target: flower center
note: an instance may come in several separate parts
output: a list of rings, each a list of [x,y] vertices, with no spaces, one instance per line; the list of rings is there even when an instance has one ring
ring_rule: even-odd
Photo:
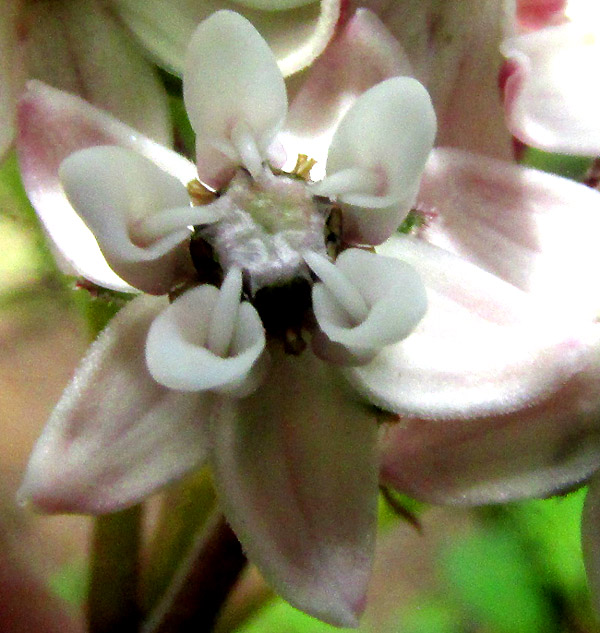
[[[252,178],[245,169],[239,169],[229,184],[205,210],[213,206],[221,215],[221,219],[213,224],[196,226],[191,246],[193,258],[200,276],[206,279],[206,271],[212,268],[212,277],[215,278],[215,267],[219,268],[221,277],[235,267],[243,272],[245,295],[257,310],[269,335],[283,340],[289,352],[298,353],[305,347],[301,330],[312,326],[311,289],[314,277],[305,261],[304,253],[311,252],[326,256],[333,243],[337,243],[336,225],[330,221],[332,208],[329,203],[311,194],[304,179],[305,174],[296,170],[292,173],[274,172],[266,167],[259,178]],[[307,167],[304,161],[300,169]]]

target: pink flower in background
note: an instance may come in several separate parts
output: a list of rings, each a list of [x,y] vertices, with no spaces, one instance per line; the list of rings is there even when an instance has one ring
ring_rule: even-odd
[[[586,478],[600,463],[595,437],[598,335],[600,194],[570,181],[456,149],[434,149],[426,165],[420,191],[417,184],[431,143],[432,121],[428,97],[416,81],[397,77],[406,61],[398,45],[372,14],[362,11],[353,16],[314,67],[288,110],[282,78],[265,43],[245,20],[225,11],[204,22],[190,49],[185,76],[186,105],[198,138],[196,166],[72,96],[33,82],[20,104],[19,147],[24,182],[37,212],[56,244],[84,276],[109,287],[181,294],[171,304],[163,297],[138,297],[125,307],[94,344],[56,408],[32,455],[21,494],[45,511],[109,512],[133,503],[210,460],[224,510],[250,556],[278,592],[296,606],[337,625],[354,625],[363,605],[373,546],[377,484],[376,437],[382,434],[382,479],[413,496],[440,501],[479,486],[509,497],[516,481],[535,494]],[[392,233],[413,203],[432,218],[417,238]],[[191,207],[184,184],[197,177],[221,190],[212,204]],[[503,430],[512,447],[510,453],[492,443],[467,442],[469,437]],[[307,162],[292,163],[301,151],[319,160],[311,173],[317,182],[305,182]],[[265,158],[288,169],[288,176],[265,167]],[[420,322],[423,306],[419,277],[426,287],[428,310]],[[381,243],[372,254],[354,247]],[[539,429],[535,454],[530,428]],[[491,447],[488,461],[480,446]]]
[[[523,20],[524,27],[535,27],[505,40],[501,50],[508,60],[508,74],[504,91],[508,127],[513,135],[525,143],[552,152],[593,156],[600,154],[600,127],[597,116],[600,105],[600,88],[595,78],[600,59],[600,10],[596,2],[585,0],[571,0],[567,3],[536,3],[548,12],[537,21]]]

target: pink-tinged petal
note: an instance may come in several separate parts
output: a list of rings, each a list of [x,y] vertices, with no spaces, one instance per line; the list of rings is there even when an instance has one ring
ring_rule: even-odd
[[[405,261],[417,270],[427,288],[428,310],[423,319],[412,334],[400,343],[386,348],[368,365],[344,370],[359,391],[373,403],[387,410],[404,415],[432,419],[470,418],[476,416],[509,412],[552,392],[580,368],[587,345],[587,327],[581,331],[536,304],[523,292],[468,262],[419,240],[397,237],[378,248],[379,253]]]
[[[204,174],[203,167],[210,167],[212,154],[227,156],[234,166],[244,164],[252,173],[260,168],[260,163],[266,160],[268,149],[283,124],[287,111],[287,97],[284,81],[273,54],[265,41],[247,19],[231,11],[219,11],[201,23],[193,34],[188,48],[184,76],[184,98],[190,121],[196,133],[199,175],[211,185],[218,176],[210,172]]]
[[[591,593],[592,601],[597,611],[600,609],[600,476],[596,475],[591,479],[584,505],[581,528],[582,532],[582,546],[587,577]]]
[[[43,0],[27,3],[20,30],[24,43],[30,77],[38,79],[63,90],[77,94],[160,143],[167,145],[172,144],[172,134],[166,94],[152,67],[144,58],[140,49],[133,43],[108,9],[96,0],[80,0],[73,2]]]
[[[600,128],[597,121],[597,114],[600,108],[600,87],[593,79],[600,60],[600,15],[591,17],[591,22],[573,22],[543,29],[506,40],[502,46],[502,52],[510,61],[510,70],[504,88],[507,123],[512,134],[525,143],[552,152],[593,156],[600,154]]]
[[[596,236],[600,234],[600,193],[563,178],[456,150],[435,150],[426,167],[417,206],[434,214],[424,233],[426,240],[466,258],[525,291],[546,304],[551,312],[559,312],[581,320],[594,320],[600,312],[600,256]]]
[[[343,203],[343,228],[345,240],[361,244],[378,244],[384,241],[401,223],[415,200],[424,166],[433,146],[436,130],[436,120],[430,98],[422,84],[409,77],[394,77],[378,84],[359,97],[342,119],[334,134],[327,158],[325,179],[312,186],[315,194],[337,199]]]
[[[176,74],[183,75],[186,48],[197,25],[218,10],[229,9],[240,13],[250,21],[267,41],[274,53],[282,73],[286,76],[305,68],[322,52],[332,36],[340,15],[341,0],[324,0],[302,3],[290,0],[284,2],[272,0],[238,2],[226,0],[172,0],[169,4],[169,11],[165,11],[163,0],[113,0],[112,4],[120,16],[149,51],[154,55],[158,62]],[[280,10],[292,5],[301,5],[287,10]],[[255,7],[264,6],[269,6],[267,11]]]
[[[206,455],[205,426],[211,402],[209,397],[171,391],[155,382],[146,369],[144,346],[150,323],[168,304],[166,299],[140,297],[135,299],[117,315],[92,346],[63,395],[34,448],[20,492],[20,499],[46,512],[79,512],[97,514],[116,511],[139,501],[157,489],[177,479],[203,463]]]
[[[264,373],[259,360],[265,348],[265,333],[259,316],[253,306],[247,302],[241,303],[242,275],[240,269],[232,269],[228,273],[220,289],[210,285],[203,285],[187,291],[159,315],[150,328],[146,346],[147,369],[156,381],[172,389],[186,391],[213,391],[233,394],[237,396],[247,395],[257,388]]]
[[[131,290],[130,286],[116,276],[106,263],[92,234],[67,200],[58,177],[59,166],[70,154],[85,148],[100,145],[117,145],[132,149],[153,161],[160,168],[186,183],[197,175],[194,165],[179,155],[158,144],[75,96],[55,89],[33,80],[28,86],[19,106],[19,125],[18,149],[23,181],[31,202],[58,251],[77,273],[100,285],[119,290]]]
[[[17,21],[20,4],[20,0],[5,0],[0,11],[0,161],[14,141],[15,133],[14,118],[15,120],[17,99],[24,80],[24,66],[17,35]]]
[[[311,173],[314,180],[319,180],[324,176],[327,153],[336,127],[343,116],[358,96],[380,82],[391,77],[411,74],[411,67],[399,44],[372,12],[360,8],[339,32],[323,54],[307,72],[306,80],[292,101],[285,129],[280,136],[288,154],[289,168],[293,168],[297,154],[303,153],[318,161]]]
[[[517,0],[516,9],[516,16],[521,26],[528,29],[538,29],[547,26],[551,24],[555,24],[563,19],[565,9],[567,5],[567,0]]]
[[[147,158],[131,150],[116,146],[99,146],[84,149],[72,154],[61,163],[59,177],[68,200],[93,233],[107,262],[115,273],[134,287],[150,294],[165,294],[174,286],[187,262],[191,269],[191,259],[183,243],[191,236],[188,226],[192,221],[185,221],[168,232],[149,233],[149,223],[157,217],[172,214],[178,206],[186,218],[192,211],[186,187],[175,177],[162,170]]]
[[[443,423],[412,418],[404,419],[387,429],[382,439],[382,481],[407,494],[428,502],[458,504],[481,504],[556,494],[584,481],[600,466],[600,400],[597,388],[600,372],[597,332],[595,333],[585,362],[578,372],[541,400],[527,403],[517,411],[506,415],[493,415],[472,420],[454,419]]]
[[[507,131],[498,86],[498,74],[503,61],[498,49],[504,36],[507,19],[512,19],[509,3],[492,0],[399,0],[352,0],[352,4],[372,9],[401,44],[411,62],[414,72],[413,76],[423,83],[431,95],[438,120],[437,144],[458,147],[505,159],[512,159],[512,144],[510,135]]]
[[[269,379],[255,394],[243,400],[223,402],[211,428],[213,457],[217,488],[227,517],[251,559],[278,593],[293,605],[308,613],[337,626],[357,626],[357,617],[362,612],[374,547],[377,476],[375,448],[377,427],[374,411],[350,394],[332,368],[307,352],[295,358],[273,348],[274,360]]]

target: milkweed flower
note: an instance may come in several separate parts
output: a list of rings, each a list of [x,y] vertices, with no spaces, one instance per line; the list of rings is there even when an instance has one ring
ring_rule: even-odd
[[[359,12],[316,66],[288,112],[284,83],[269,48],[253,27],[236,13],[219,12],[201,24],[189,45],[183,95],[197,138],[197,166],[69,95],[33,82],[21,103],[19,148],[24,182],[38,213],[60,250],[68,252],[83,275],[109,287],[144,290],[121,311],[93,345],[56,408],[32,454],[20,495],[43,510],[103,513],[126,507],[209,460],[224,512],[251,559],[283,598],[311,614],[336,625],[353,626],[362,610],[373,550],[379,459],[377,443],[381,425],[403,415],[438,420],[513,413],[551,395],[584,367],[594,346],[588,319],[571,310],[582,298],[564,279],[595,257],[588,252],[556,269],[564,307],[533,298],[514,284],[426,241],[397,235],[395,229],[414,203],[436,128],[428,93],[412,78],[394,77],[381,81],[395,66],[395,45],[372,14]],[[448,218],[464,204],[440,167],[464,166],[459,192],[487,202],[491,211],[546,203],[547,247],[554,248],[555,227],[575,193],[581,218],[593,223],[600,194],[550,176],[538,182],[533,174],[441,149],[427,163],[424,191],[448,203]],[[306,142],[307,154],[323,160],[324,139],[332,139],[320,172],[304,154],[287,164],[283,154]],[[108,266],[97,258],[73,206],[97,239]],[[514,248],[511,234],[497,236],[496,254]],[[536,279],[547,289],[544,265]]]
[[[508,61],[504,97],[508,126],[512,134],[525,143],[552,152],[592,156],[600,155],[600,127],[597,121],[597,113],[600,106],[600,88],[594,78],[600,59],[600,11],[596,3],[585,0],[569,0],[569,2],[537,2],[537,20],[521,20],[521,32],[505,40],[500,48]]]

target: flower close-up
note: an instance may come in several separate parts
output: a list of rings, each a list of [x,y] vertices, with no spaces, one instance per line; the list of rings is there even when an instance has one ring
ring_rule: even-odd
[[[384,49],[386,32],[369,12],[357,12],[337,41],[314,66],[289,109],[284,81],[272,51],[252,24],[236,13],[221,10],[200,24],[190,40],[184,71],[184,101],[196,138],[196,166],[68,93],[32,81],[20,104],[18,146],[25,188],[55,246],[83,278],[115,290],[146,293],[131,299],[92,345],[34,448],[20,493],[22,500],[44,511],[101,514],[123,509],[208,463],[213,473],[220,506],[248,556],[276,591],[293,605],[336,626],[356,626],[364,605],[374,546],[380,465],[384,483],[420,496],[410,471],[428,467],[427,455],[412,438],[399,446],[411,420],[447,432],[450,445],[466,421],[526,420],[523,412],[548,404],[561,420],[572,413],[561,407],[564,386],[578,383],[587,398],[598,346],[595,321],[600,299],[594,290],[599,257],[592,238],[600,227],[600,194],[566,180],[455,149],[432,150],[437,125],[429,95],[416,79],[400,76],[377,47],[368,47],[368,62],[355,51],[376,32]],[[575,455],[573,469],[580,478],[592,470],[599,454],[587,449]],[[423,222],[415,235],[402,235],[397,231],[410,212]],[[438,474],[430,468],[418,484],[435,490]],[[566,217],[585,235],[563,237]],[[326,119],[331,129],[310,135]],[[335,100],[325,86],[346,98]]]

